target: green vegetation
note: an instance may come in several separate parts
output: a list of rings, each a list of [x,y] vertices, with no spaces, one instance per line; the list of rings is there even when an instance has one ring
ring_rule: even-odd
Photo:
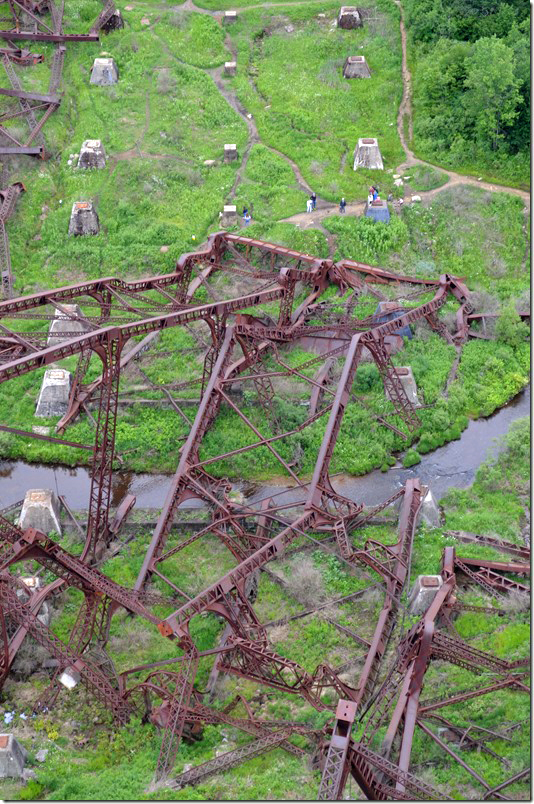
[[[354,171],[352,157],[358,137],[377,136],[385,167],[394,168],[403,158],[396,127],[396,112],[402,91],[400,76],[401,53],[398,26],[398,10],[385,0],[376,0],[365,27],[347,32],[331,26],[340,6],[329,2],[320,8],[312,6],[278,8],[274,13],[264,9],[255,9],[239,15],[237,23],[232,27],[232,37],[238,52],[237,76],[230,81],[243,105],[253,114],[262,142],[284,153],[296,162],[309,185],[321,196],[331,201],[339,201],[340,197],[364,198],[370,181],[377,178],[372,171]],[[346,57],[362,50],[366,55],[373,74],[371,80],[347,80],[342,77],[342,67]],[[384,191],[393,186],[391,176],[386,173],[381,177]],[[319,9],[327,17],[318,17]]]
[[[466,173],[481,174],[498,181],[528,188],[529,180],[530,104],[529,53],[529,6],[522,0],[480,0],[458,1],[446,5],[440,0],[406,0],[405,6],[414,84],[414,137],[417,153],[423,157]]]
[[[406,173],[410,175],[408,181],[410,189],[415,192],[425,192],[436,189],[447,183],[448,177],[446,173],[437,170],[429,165],[417,164],[409,167]]]

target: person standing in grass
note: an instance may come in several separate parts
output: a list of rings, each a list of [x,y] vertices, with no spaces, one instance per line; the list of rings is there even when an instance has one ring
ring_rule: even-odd
[[[311,199],[311,198],[307,200],[307,213],[311,213],[313,210],[313,203]]]
[[[244,225],[247,226],[249,225],[251,221],[251,217],[247,210],[244,216]]]
[[[340,213],[344,214],[345,212],[346,202],[344,197],[342,197],[342,198],[339,205],[339,209]]]
[[[317,197],[315,192],[311,192],[313,193],[311,195],[312,209],[315,209],[316,207]]]

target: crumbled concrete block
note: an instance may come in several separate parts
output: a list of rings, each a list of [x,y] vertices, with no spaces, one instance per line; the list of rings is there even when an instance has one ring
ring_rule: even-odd
[[[237,160],[238,156],[237,148],[236,144],[224,144],[224,162],[226,163]]]
[[[229,62],[225,62],[224,67],[224,71],[225,75],[231,76],[235,76],[236,74],[237,65],[235,61],[231,61]]]
[[[36,753],[35,757],[37,761],[41,763],[45,761],[48,754],[48,750],[46,749],[41,749]]]
[[[363,168],[377,170],[383,170],[383,160],[379,148],[377,138],[368,137],[364,138],[359,138],[354,154],[354,169]]]
[[[34,528],[46,534],[54,531],[61,535],[61,529],[59,513],[59,506],[57,498],[53,491],[46,489],[31,489],[26,492],[18,524],[20,528],[24,530],[30,527]]]
[[[72,208],[68,231],[69,236],[79,236],[96,235],[99,231],[99,219],[96,211],[91,202],[83,201],[85,202],[74,202]]]
[[[220,222],[222,227],[226,228],[237,225],[237,209],[235,205],[225,205],[223,208],[223,213]]]
[[[364,56],[362,54],[357,56],[349,56],[345,61],[343,69],[343,75],[346,79],[359,78],[367,78],[371,77],[371,72]]]
[[[81,148],[77,167],[86,169],[91,168],[103,169],[106,165],[106,155],[101,140],[95,139],[91,139],[83,142]]]
[[[82,318],[82,314],[79,306],[75,304],[61,304],[61,310],[56,310],[55,316],[50,325],[47,346],[56,346],[70,337],[74,337],[78,334],[81,335],[88,330],[88,324]],[[74,335],[68,335],[64,333],[74,333]]]
[[[340,8],[337,21],[337,27],[344,29],[352,29],[362,27],[363,23],[359,12],[356,7],[345,6]]]
[[[0,734],[0,778],[19,778],[23,777],[24,767],[27,757],[27,753],[25,749],[12,734]]]
[[[117,83],[119,75],[117,66],[113,58],[95,58],[91,71],[90,83],[99,86],[105,86]]]
[[[420,575],[416,579],[408,600],[409,612],[411,615],[420,616],[426,612],[443,583],[441,575]]]
[[[208,167],[212,167],[216,165],[216,160],[215,160],[207,159],[209,160],[204,160],[203,164]]]
[[[226,24],[232,24],[236,22],[237,20],[237,11],[233,10],[228,10],[224,12],[223,23]]]
[[[411,198],[412,203],[418,203],[422,201],[421,196],[417,195],[413,195]]]
[[[58,416],[62,416],[67,412],[71,383],[71,373],[61,369],[53,369],[45,371],[36,407],[35,416],[44,418]]]

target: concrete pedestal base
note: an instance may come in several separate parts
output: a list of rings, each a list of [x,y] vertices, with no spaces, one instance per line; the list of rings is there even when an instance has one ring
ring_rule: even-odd
[[[100,140],[93,139],[91,140],[87,140],[82,143],[77,167],[86,169],[91,168],[103,169],[106,165],[106,158],[103,146]]]
[[[356,147],[354,155],[354,170],[361,168],[380,170],[384,170],[383,162],[379,148],[377,138],[367,137],[365,138],[360,138]]]
[[[77,236],[96,235],[99,231],[99,218],[91,202],[75,202],[72,208],[68,231],[69,236]]]
[[[61,528],[59,514],[59,504],[56,495],[51,490],[45,489],[33,489],[27,491],[24,500],[18,524],[20,528],[24,530],[30,526],[46,534],[54,531],[61,536]]]
[[[224,144],[224,162],[227,163],[237,160],[238,156],[237,147],[235,144]]]
[[[105,86],[114,84],[118,82],[118,70],[114,59],[110,58],[95,58],[92,68],[91,73],[90,83],[94,85]]]
[[[429,488],[424,496],[420,512],[420,521],[430,527],[439,527],[441,523],[441,515],[438,504],[434,498],[430,489]]]
[[[343,69],[343,77],[348,79],[357,78],[367,78],[371,77],[371,72],[364,56],[349,56],[346,60]]]
[[[377,200],[370,202],[368,201],[366,205],[364,215],[369,218],[377,222],[389,223],[390,219],[390,214],[387,202],[383,200]]]
[[[420,405],[417,394],[417,387],[413,375],[411,367],[396,366],[396,371],[406,394],[411,403],[416,407]]]
[[[124,28],[124,21],[121,14],[120,10],[116,9],[109,19],[101,29],[107,32]]]
[[[344,29],[352,29],[362,27],[363,23],[358,8],[346,6],[340,8],[337,21],[337,27]]]
[[[230,61],[232,62],[225,62],[224,67],[224,74],[228,76],[235,76],[236,74],[237,65],[235,61]]]
[[[228,10],[224,12],[223,23],[224,25],[236,23],[237,19],[237,11],[233,10]]]
[[[78,334],[81,335],[86,331],[87,327],[83,320],[69,317],[72,316],[82,316],[81,311],[79,306],[75,304],[62,304],[62,310],[56,310],[55,317],[50,325],[47,346],[56,346],[70,337],[74,337]],[[63,333],[75,333],[72,336]]]
[[[70,391],[71,379],[71,374],[63,369],[50,369],[45,372],[36,408],[35,416],[45,418],[49,417],[62,416],[67,412]]]
[[[220,222],[221,226],[225,228],[231,227],[237,225],[237,210],[235,205],[225,205],[223,208],[223,213]]]
[[[443,583],[441,575],[422,575],[417,577],[413,588],[410,594],[408,602],[409,612],[411,615],[420,616],[426,612]]]
[[[12,734],[0,734],[0,778],[22,778],[24,767],[27,757],[27,752]]]

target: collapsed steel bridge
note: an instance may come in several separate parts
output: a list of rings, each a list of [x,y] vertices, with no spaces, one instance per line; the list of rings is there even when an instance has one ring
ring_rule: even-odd
[[[458,600],[457,572],[497,598],[526,589],[510,576],[526,572],[524,548],[512,564],[464,559],[448,547],[443,556],[442,586],[424,617],[407,633],[400,633],[391,662],[391,652],[409,581],[413,541],[424,491],[416,479],[371,510],[337,492],[329,469],[347,406],[362,404],[352,391],[357,369],[363,360],[376,363],[390,408],[374,418],[375,427],[387,426],[406,439],[420,424],[417,411],[407,395],[390,355],[402,346],[401,330],[422,321],[459,349],[469,335],[470,295],[463,282],[447,274],[434,281],[401,276],[351,260],[335,262],[223,231],[211,235],[204,250],[181,256],[173,273],[129,282],[109,277],[0,302],[0,382],[10,381],[74,355],[78,360],[67,411],[57,426],[60,436],[80,414],[94,421],[93,446],[37,433],[37,437],[92,451],[90,495],[84,545],[78,556],[34,528],[20,529],[5,511],[0,519],[0,677],[4,683],[20,646],[28,635],[49,651],[57,665],[35,708],[52,707],[60,694],[62,673],[69,672],[112,716],[118,727],[139,713],[163,730],[161,748],[153,783],[179,788],[277,747],[298,756],[312,756],[323,774],[318,798],[339,799],[349,774],[372,801],[444,797],[409,771],[416,727],[467,770],[488,796],[505,798],[501,790],[518,779],[512,777],[494,789],[430,728],[439,721],[458,736],[458,728],[435,712],[455,702],[505,689],[527,693],[524,662],[509,663],[472,648],[454,633],[453,613],[467,606]],[[198,377],[169,387],[150,381],[188,428],[167,496],[133,588],[123,587],[105,575],[105,562],[116,552],[117,536],[132,502],[126,499],[112,519],[111,494],[121,379],[155,356],[156,341],[177,327],[189,329],[197,343]],[[275,651],[253,605],[269,564],[311,544],[334,553],[350,572],[363,574],[384,593],[383,605],[370,641],[338,623],[333,624],[354,641],[354,653],[364,666],[354,687],[325,659],[312,673]],[[323,730],[301,722],[269,721],[258,717],[242,697],[220,710],[194,686],[199,664],[212,660],[211,693],[221,672],[251,680],[264,687],[288,693],[331,715]],[[255,502],[238,501],[216,465],[236,455],[267,449],[296,490],[290,503],[275,494]],[[107,647],[112,619],[120,611],[141,619],[169,642],[168,659],[117,672]],[[227,723],[253,736],[252,743],[172,778],[179,741],[198,736],[204,723]],[[207,537],[216,538],[227,552],[232,568],[192,596],[177,585],[175,569],[183,550]],[[434,659],[458,664],[479,676],[477,687],[434,701],[420,701],[426,672]],[[68,642],[62,642],[37,616],[44,601],[73,587],[83,592],[83,602]],[[204,440],[222,410],[231,411],[249,430],[252,440],[229,452],[205,457]],[[281,446],[324,417],[326,425],[310,481],[300,479],[298,454],[289,459]],[[277,382],[304,382],[311,392],[305,418],[288,430],[277,410]],[[397,543],[388,545],[358,537],[358,529],[395,502],[400,502]],[[192,535],[177,540],[171,529],[178,509],[189,500],[199,501],[208,513],[207,525]],[[210,612],[227,624],[216,647],[201,652],[191,633],[191,621]],[[393,302],[397,317],[385,322],[380,314],[357,320],[353,313],[360,296]],[[507,737],[503,732],[487,734],[474,725],[459,735],[462,745],[490,752],[487,741]],[[44,588],[30,591],[20,577],[36,566],[54,577]],[[196,415],[191,420],[173,391],[188,389],[198,392]],[[254,396],[263,424],[245,412],[238,391],[246,386]],[[288,362],[287,347],[299,345],[318,354],[295,367]],[[458,306],[454,331],[450,333],[438,313],[451,298]],[[86,383],[92,357],[101,363],[101,375]],[[59,315],[67,322],[60,336],[47,328]],[[242,294],[224,299],[225,288],[238,283]],[[321,299],[330,285],[338,286],[339,299]],[[291,742],[293,734],[305,738],[308,749]],[[2,425],[2,429],[29,437],[36,435]],[[312,378],[306,372],[314,365],[319,369]],[[357,723],[360,737],[351,737]]]

